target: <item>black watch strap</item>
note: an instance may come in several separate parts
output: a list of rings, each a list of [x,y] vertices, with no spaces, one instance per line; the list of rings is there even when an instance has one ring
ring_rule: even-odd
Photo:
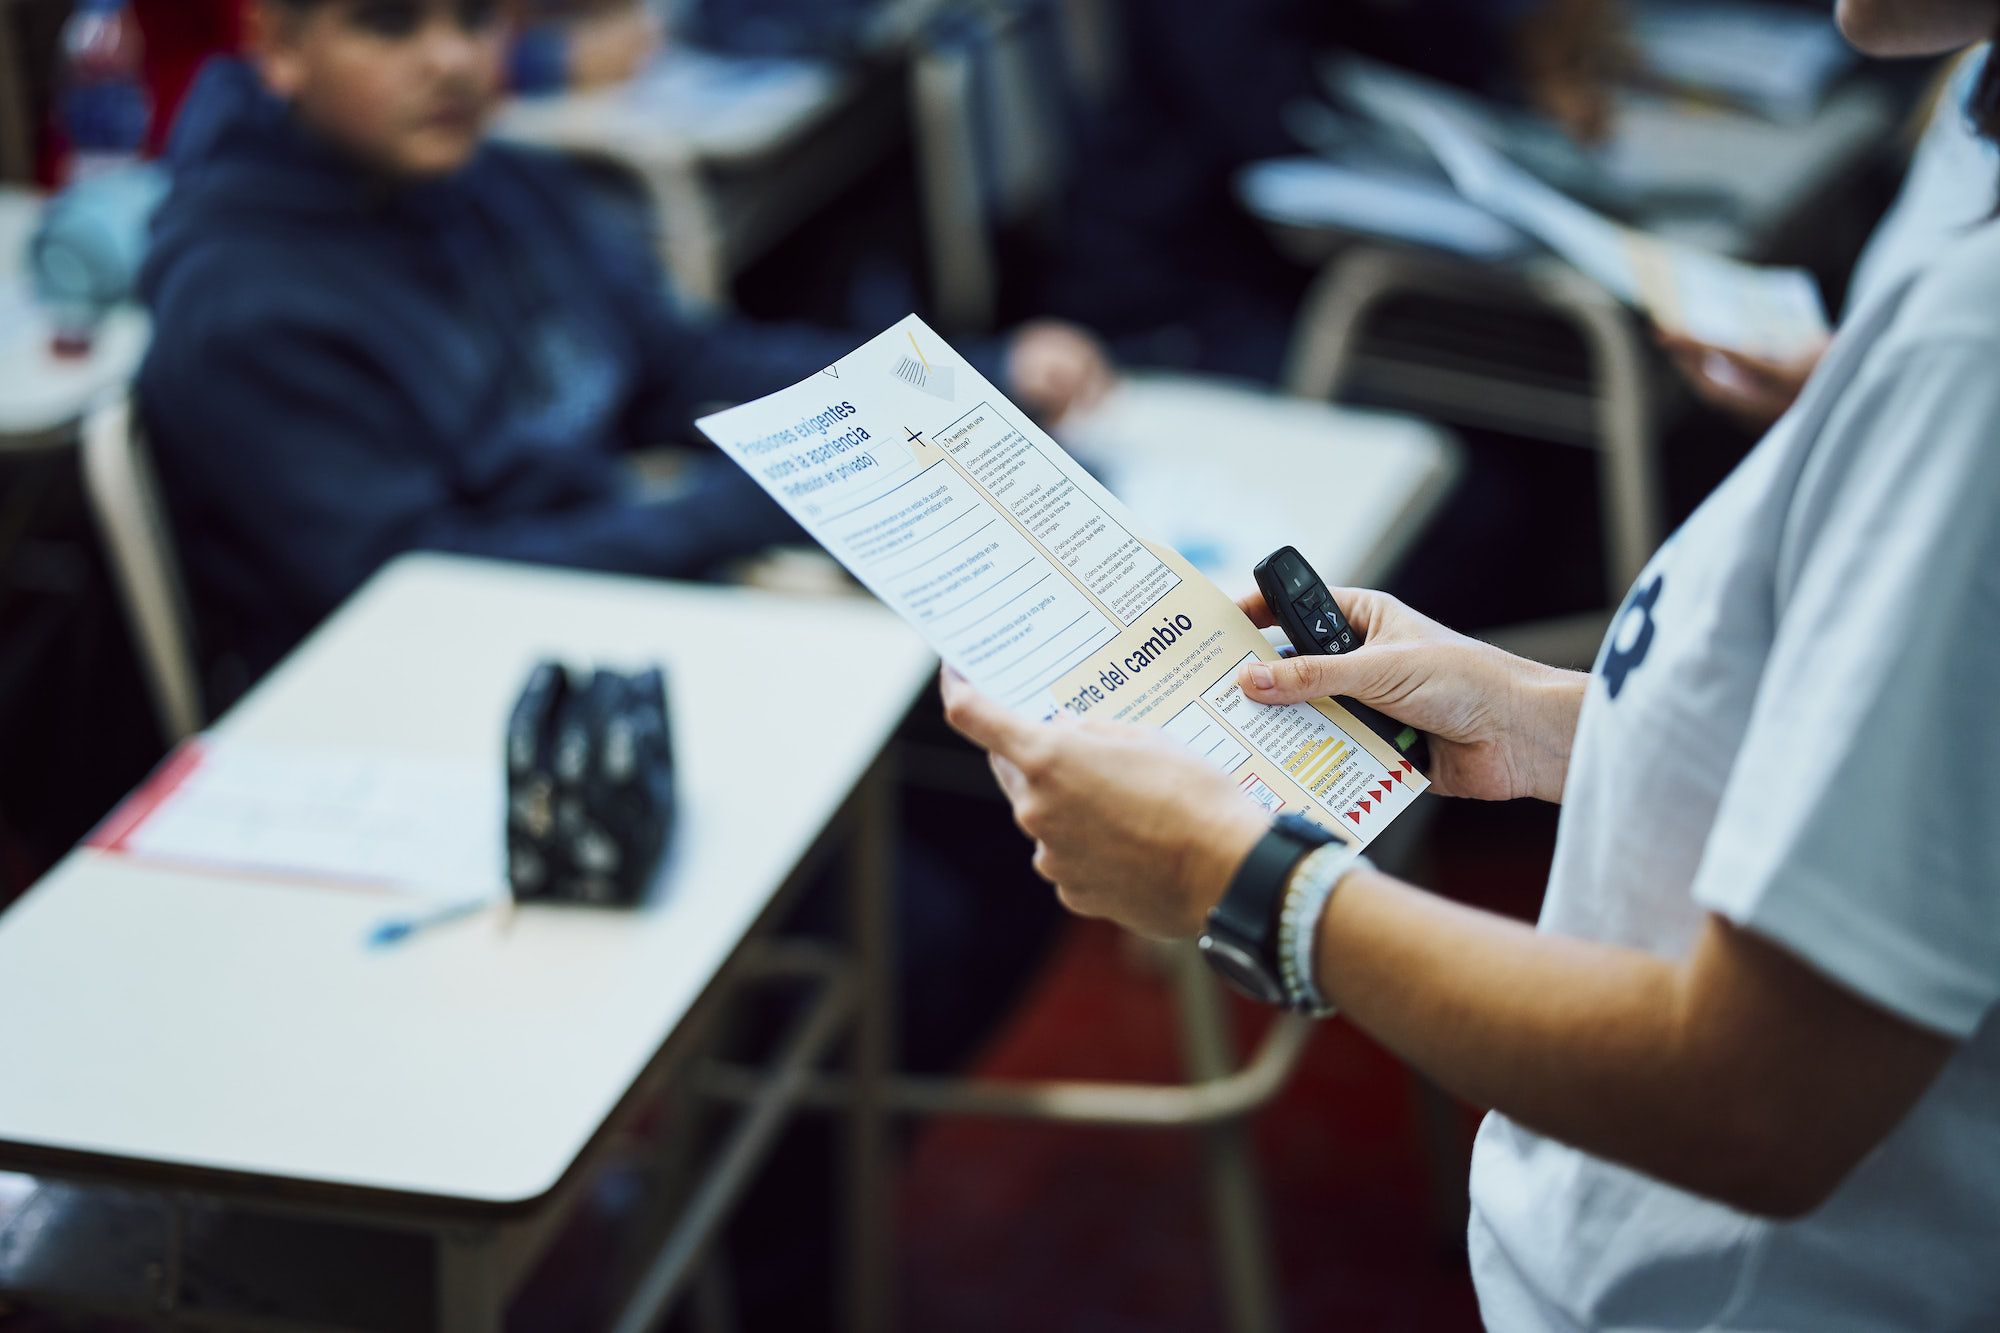
[[[1260,962],[1277,972],[1277,917],[1287,883],[1294,868],[1310,851],[1338,840],[1336,836],[1298,815],[1281,816],[1253,847],[1209,917],[1210,932],[1227,935],[1256,952]]]

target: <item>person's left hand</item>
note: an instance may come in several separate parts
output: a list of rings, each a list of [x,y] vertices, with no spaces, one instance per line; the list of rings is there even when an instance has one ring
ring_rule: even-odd
[[[1116,381],[1109,355],[1095,336],[1079,326],[1058,320],[1045,319],[1028,322],[1015,332],[1008,347],[1006,366],[1009,393],[1044,422],[1054,424],[1073,411],[1086,409],[1101,400]]]
[[[1830,342],[1822,342],[1786,359],[1762,358],[1703,343],[1682,334],[1658,330],[1655,337],[1699,398],[1730,415],[1755,432],[1765,432],[1794,404]]]
[[[1269,817],[1245,798],[1229,777],[1150,728],[1064,716],[1046,724],[1026,720],[975,690],[964,678],[947,667],[941,680],[947,720],[961,734],[988,751],[995,776],[1013,807],[1016,821],[1035,842],[1035,871],[1054,884],[1064,905],[1080,915],[1108,918],[1140,934],[1161,938],[1193,936],[1269,823]]]

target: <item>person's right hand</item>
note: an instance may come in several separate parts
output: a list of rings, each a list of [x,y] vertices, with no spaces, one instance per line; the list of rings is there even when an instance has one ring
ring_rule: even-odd
[[[1019,328],[1009,341],[1005,364],[1010,394],[1043,421],[1053,426],[1073,411],[1085,411],[1103,399],[1116,382],[1116,371],[1103,344],[1088,330],[1066,321],[1045,318],[1031,321]]]
[[[1528,795],[1559,802],[1586,676],[1534,663],[1450,630],[1380,591],[1332,589],[1336,602],[1365,644],[1341,656],[1303,655],[1274,663],[1250,662],[1237,678],[1247,696],[1268,705],[1335,696],[1350,696],[1430,735],[1432,766],[1427,775],[1438,793],[1498,801]],[[1251,593],[1238,604],[1260,628],[1276,623],[1260,593]]]
[[[627,81],[637,75],[658,52],[665,39],[664,26],[652,7],[642,2],[613,5],[578,19],[569,26],[568,80],[572,89],[587,90]]]

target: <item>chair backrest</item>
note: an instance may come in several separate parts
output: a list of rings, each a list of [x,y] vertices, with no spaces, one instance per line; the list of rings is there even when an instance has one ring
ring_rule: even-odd
[[[1069,174],[1069,119],[1078,108],[1102,97],[1109,77],[1109,27],[1100,0],[983,0],[947,9],[928,23],[911,64],[910,88],[934,300],[938,321],[954,331],[991,328],[998,303],[997,231],[1050,216]]]
[[[164,736],[171,745],[201,729],[203,714],[186,599],[175,545],[131,399],[122,397],[96,407],[86,417],[80,433],[84,487],[104,544],[145,680]]]

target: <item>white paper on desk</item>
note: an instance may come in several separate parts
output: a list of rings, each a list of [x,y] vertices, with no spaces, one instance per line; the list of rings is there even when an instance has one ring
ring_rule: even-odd
[[[201,737],[181,749],[89,839],[91,845],[156,863],[196,869],[394,891],[455,902],[505,891],[503,779],[498,755],[488,764],[267,744]]]
[[[1250,701],[1235,685],[1237,670],[1252,657],[1273,661],[1277,654],[1234,603],[1172,548],[1144,539],[1131,513],[923,322],[913,315],[802,384],[696,423],[844,565],[981,691],[1032,718],[1064,711],[1155,726],[1231,776],[1248,798],[1271,810],[1290,808],[1365,845],[1428,784],[1394,749],[1329,700],[1275,708]]]
[[[1625,227],[1572,200],[1508,160],[1442,110],[1383,86],[1366,94],[1371,112],[1405,126],[1425,142],[1465,197],[1533,235],[1624,302],[1642,311],[1662,328],[1717,347],[1784,361],[1813,350],[1831,331],[1816,283],[1804,269],[1752,266]]]

